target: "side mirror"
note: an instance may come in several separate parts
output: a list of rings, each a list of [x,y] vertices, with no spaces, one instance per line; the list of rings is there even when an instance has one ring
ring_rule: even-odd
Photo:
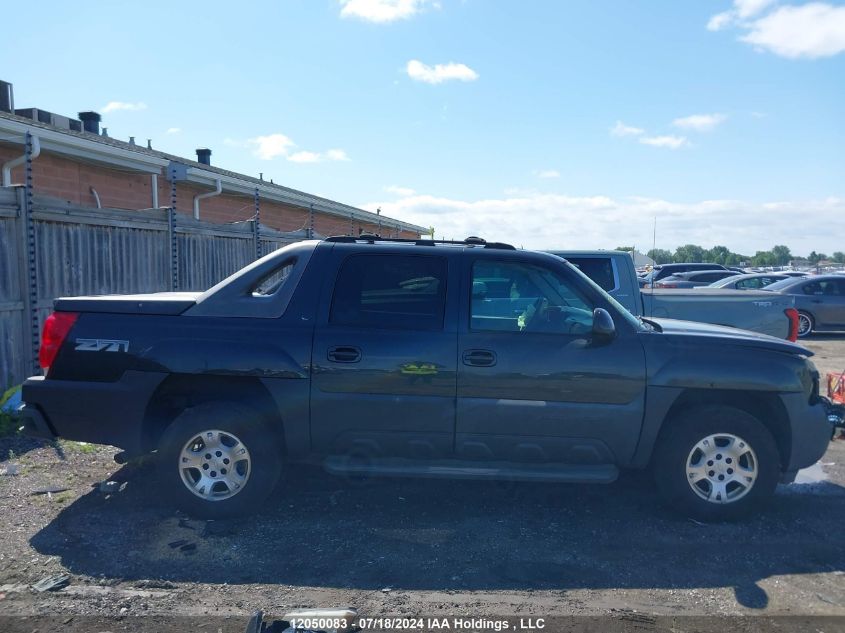
[[[615,325],[611,315],[608,311],[602,308],[596,308],[593,312],[593,319],[592,332],[595,337],[600,338],[611,338],[616,334]]]

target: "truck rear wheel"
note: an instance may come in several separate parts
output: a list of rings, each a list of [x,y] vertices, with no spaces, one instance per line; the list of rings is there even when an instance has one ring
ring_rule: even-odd
[[[750,514],[772,497],[779,478],[780,465],[779,454],[774,439],[766,427],[753,416],[737,408],[719,405],[702,407],[687,411],[669,421],[656,446],[653,461],[653,472],[658,490],[667,504],[688,516],[707,521],[731,520]]]
[[[159,444],[159,471],[164,483],[164,491],[179,508],[194,516],[206,518],[219,518],[256,512],[274,489],[280,475],[280,453],[277,444],[257,411],[240,404],[224,402],[211,402],[198,405],[182,412],[165,431]]]

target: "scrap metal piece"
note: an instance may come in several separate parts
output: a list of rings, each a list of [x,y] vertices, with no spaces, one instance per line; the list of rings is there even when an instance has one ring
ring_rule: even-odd
[[[31,586],[37,592],[55,591],[65,587],[70,583],[70,575],[66,574],[54,574],[44,578]]]
[[[246,626],[245,633],[262,633],[262,629],[263,611],[257,609],[252,615]]]

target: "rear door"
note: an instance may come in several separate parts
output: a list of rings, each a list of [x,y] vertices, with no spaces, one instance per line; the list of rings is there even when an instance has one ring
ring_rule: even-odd
[[[318,323],[315,332],[312,359],[311,424],[313,448],[318,452],[337,455],[362,454],[371,457],[439,458],[452,452],[455,423],[456,354],[456,292],[446,292],[460,281],[446,254],[440,255],[432,249],[416,252],[413,247],[394,249],[375,246],[363,249],[337,244],[332,255],[334,277],[325,281]]]
[[[467,254],[463,273],[471,293],[461,307],[458,370],[458,404],[455,448],[459,457],[471,459],[582,464],[603,464],[624,461],[633,453],[640,430],[645,398],[645,355],[634,326],[563,262],[539,264],[484,251]],[[617,337],[606,341],[592,340],[592,310],[598,306],[611,310],[617,324]]]
[[[817,326],[828,328],[841,326],[845,324],[845,279],[820,279],[804,285],[805,293],[812,295],[810,300],[816,319]]]

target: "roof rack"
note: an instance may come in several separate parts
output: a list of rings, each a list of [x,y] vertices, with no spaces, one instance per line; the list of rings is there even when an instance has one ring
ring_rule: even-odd
[[[398,243],[411,244],[419,246],[433,246],[437,244],[459,245],[495,249],[512,250],[516,250],[514,246],[510,244],[498,242],[488,242],[481,237],[471,236],[459,241],[455,240],[413,239],[383,237],[373,234],[363,233],[358,236],[333,236],[325,238],[325,242],[348,243],[367,243],[371,244],[380,243]]]

